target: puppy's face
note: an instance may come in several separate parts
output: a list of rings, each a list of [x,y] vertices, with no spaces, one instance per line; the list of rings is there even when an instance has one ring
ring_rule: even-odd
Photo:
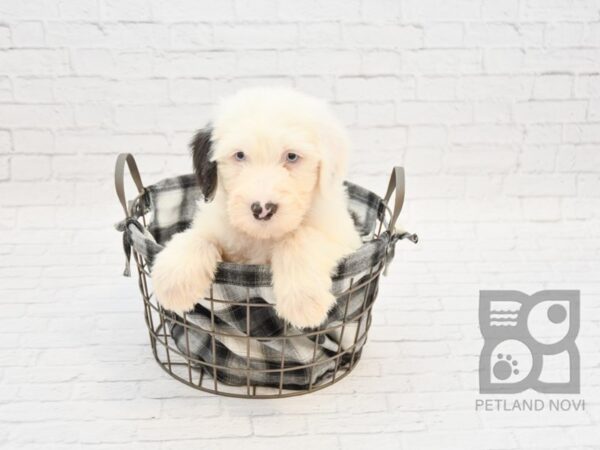
[[[278,89],[254,89],[242,92],[222,103],[212,129],[199,133],[194,142],[211,142],[206,161],[198,161],[215,173],[213,179],[201,175],[204,169],[196,164],[196,147],[194,147],[195,166],[202,187],[207,186],[213,192],[203,192],[208,198],[214,192],[223,203],[230,223],[239,231],[257,239],[276,239],[298,228],[313,204],[316,195],[325,195],[330,186],[342,183],[346,146],[347,142],[343,130],[322,103],[293,91]]]
[[[239,132],[221,140],[219,150],[222,155],[217,161],[219,172],[219,181],[226,196],[226,205],[229,219],[233,226],[251,236],[262,239],[277,238],[284,234],[297,228],[311,205],[318,177],[318,160],[309,142],[298,135],[294,140],[294,131],[286,128],[271,129],[253,125],[242,125]]]

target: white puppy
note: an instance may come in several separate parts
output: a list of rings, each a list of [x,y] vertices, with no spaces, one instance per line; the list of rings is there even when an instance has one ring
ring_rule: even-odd
[[[151,275],[158,300],[165,308],[181,314],[192,309],[197,299],[207,295],[218,264],[222,260],[240,263],[271,264],[277,314],[298,328],[320,326],[336,300],[331,290],[331,273],[340,259],[360,246],[361,242],[347,209],[347,197],[343,184],[349,141],[343,127],[323,102],[289,89],[281,88],[254,88],[241,91],[219,103],[213,124],[198,132],[191,144],[195,171],[204,196],[212,202],[202,206],[189,229],[174,236],[157,258]]]

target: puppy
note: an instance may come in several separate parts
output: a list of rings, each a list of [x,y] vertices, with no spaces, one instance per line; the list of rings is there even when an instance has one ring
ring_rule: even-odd
[[[152,279],[158,301],[167,309],[180,314],[193,308],[197,299],[207,295],[219,261],[254,264],[271,264],[277,314],[295,327],[316,327],[324,321],[336,300],[331,291],[331,274],[340,259],[361,246],[361,240],[347,209],[347,196],[343,183],[349,143],[345,130],[326,105],[320,101],[290,89],[280,88],[253,88],[241,91],[219,103],[213,123],[196,134],[191,143],[195,173],[205,199],[210,201],[196,215],[190,228],[174,236],[158,256],[152,271]]]

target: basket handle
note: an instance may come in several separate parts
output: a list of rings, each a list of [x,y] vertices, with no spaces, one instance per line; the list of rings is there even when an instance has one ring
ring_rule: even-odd
[[[120,153],[117,158],[115,168],[115,187],[117,195],[125,213],[126,218],[129,218],[131,215],[127,205],[124,186],[124,170],[125,164],[127,164],[132,178],[140,194],[144,193],[144,188],[136,162],[132,154],[128,153]]]
[[[124,179],[125,164],[127,164],[130,173],[140,195],[145,191],[136,162],[132,154],[128,153],[120,153],[117,158],[115,168],[115,188],[117,196],[125,214],[125,228],[123,232],[123,248],[126,259],[123,275],[129,277],[130,275],[130,266],[131,250],[132,244],[128,236],[127,229],[127,224],[129,220],[133,220],[130,212],[127,206],[127,202],[125,194]]]
[[[390,235],[394,233],[394,228],[400,213],[402,209],[405,197],[405,173],[403,167],[395,166],[392,171],[389,182],[386,194],[384,198],[384,203],[388,206],[393,192],[395,192],[393,209],[392,209],[390,221],[388,225],[388,231]]]
[[[404,168],[395,165],[392,171],[386,194],[384,198],[384,204],[389,207],[389,202],[393,193],[395,192],[393,209],[391,209],[391,215],[387,230],[389,234],[390,240],[386,250],[385,262],[383,274],[387,275],[389,265],[394,257],[395,253],[395,245],[398,240],[403,239],[407,239],[416,244],[420,238],[415,234],[404,231],[399,233],[395,231],[395,226],[400,213],[402,209],[405,197],[405,175]]]

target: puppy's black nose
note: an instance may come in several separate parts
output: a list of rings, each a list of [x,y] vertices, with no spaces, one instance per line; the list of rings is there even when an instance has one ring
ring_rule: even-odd
[[[251,206],[251,210],[253,214],[255,217],[261,214],[262,210],[261,204],[258,202],[254,202]]]
[[[272,202],[267,202],[263,207],[260,202],[253,202],[250,208],[252,212],[255,219],[260,220],[269,220],[276,212],[278,208],[278,205]]]

